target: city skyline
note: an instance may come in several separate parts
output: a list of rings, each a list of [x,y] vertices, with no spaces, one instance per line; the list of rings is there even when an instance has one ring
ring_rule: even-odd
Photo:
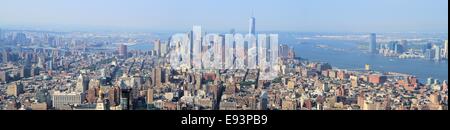
[[[19,0],[17,1],[4,1],[3,6],[0,10],[0,28],[28,26],[49,29],[69,29],[81,30],[85,29],[98,30],[121,30],[179,31],[188,29],[193,25],[200,25],[213,31],[226,31],[232,29],[242,32],[247,32],[249,25],[243,24],[245,20],[253,16],[258,18],[257,26],[261,26],[255,31],[287,31],[310,32],[435,32],[448,32],[448,0],[435,0],[431,2],[424,0],[402,0],[360,1],[356,0],[334,1],[308,1],[288,0],[278,1],[262,0],[238,1],[234,0],[217,2],[202,0],[193,1],[167,0],[158,0],[146,1],[138,0],[127,2],[111,0],[105,1],[61,1],[49,0],[39,1]]]

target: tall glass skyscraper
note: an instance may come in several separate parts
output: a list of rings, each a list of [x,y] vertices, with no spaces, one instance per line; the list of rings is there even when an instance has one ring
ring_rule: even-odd
[[[192,41],[193,50],[192,48],[193,54],[192,63],[194,68],[197,69],[202,69],[201,64],[202,66],[202,61],[201,63],[202,57],[202,36],[202,31],[201,26],[194,26],[193,29],[193,43]]]
[[[270,41],[269,40],[266,34],[259,34],[258,37],[258,62],[259,68],[263,73],[266,69],[267,65],[267,56],[268,44],[266,44]]]
[[[371,35],[370,33],[370,38],[369,49],[370,53],[375,54],[373,53],[377,53],[377,47],[376,49],[377,46],[376,35],[377,34],[373,33]]]
[[[435,45],[434,50],[435,51],[435,55],[434,60],[439,61],[441,58],[441,49],[439,45]]]
[[[234,35],[235,45],[235,57],[236,55],[235,65],[236,69],[244,69],[246,68],[245,63],[246,58],[245,55],[245,40],[243,35],[241,34],[236,34]]]
[[[249,20],[249,34],[256,35],[256,21],[255,17],[251,17]]]
[[[225,37],[225,69],[232,69],[234,66],[234,35],[232,34],[226,34]]]
[[[245,39],[248,47],[247,52],[247,68],[250,69],[256,69],[257,67],[257,57],[258,53],[257,46],[257,40],[255,35],[246,35]]]

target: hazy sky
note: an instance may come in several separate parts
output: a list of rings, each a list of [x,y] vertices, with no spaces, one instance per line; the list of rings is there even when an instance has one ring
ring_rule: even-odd
[[[429,32],[448,32],[448,0],[0,0],[0,27],[10,25],[46,25],[98,27],[137,28],[153,30],[188,30],[194,25],[202,25],[206,30],[225,31],[232,29],[241,30],[248,30],[248,19],[252,14],[253,9],[257,22],[257,31],[289,31],[312,32],[404,32],[408,31]]]

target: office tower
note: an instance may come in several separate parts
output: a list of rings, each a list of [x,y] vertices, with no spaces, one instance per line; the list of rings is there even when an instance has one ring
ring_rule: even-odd
[[[241,34],[235,34],[234,38],[235,40],[235,57],[236,55],[235,65],[236,69],[244,69],[246,68],[245,63],[246,58],[245,55],[245,47],[244,36]]]
[[[279,45],[278,36],[279,38],[278,34],[270,34],[270,53],[271,57],[270,58],[271,66],[276,66],[274,65],[278,64],[279,54]]]
[[[149,88],[147,91],[147,104],[153,104],[154,96],[153,98],[154,93],[152,88]]]
[[[208,45],[204,47],[208,47],[207,48],[205,53],[203,53],[203,65],[206,69],[206,67],[210,69],[223,69],[223,61],[224,55],[223,51],[224,47],[223,45],[225,40],[224,36],[221,36],[217,34],[210,34],[205,37],[205,41]]]
[[[202,38],[203,38],[202,34],[202,30],[201,26],[195,26],[193,27],[192,36],[192,53],[193,57],[192,60],[193,68],[196,69],[202,69],[202,50]]]
[[[56,42],[55,37],[51,36],[52,37],[48,37],[47,42],[48,45],[53,46],[57,43]]]
[[[160,54],[158,55],[163,56],[165,56],[167,54],[169,47],[169,46],[168,42],[162,42],[160,45]]]
[[[283,45],[285,44],[281,45],[280,46],[280,51],[279,49],[280,54],[279,52],[281,58],[288,58],[289,56],[290,51],[290,47],[287,45]]]
[[[30,67],[26,66],[22,66],[20,69],[20,77],[23,78],[27,78],[31,76],[31,71]]]
[[[247,52],[247,56],[246,54],[247,60],[247,69],[256,69],[257,67],[257,61],[258,51],[257,44],[257,40],[255,35],[247,35],[245,39],[246,40]]]
[[[50,57],[50,61],[47,62],[48,66],[47,64],[47,69],[48,71],[52,71],[54,68],[53,64],[54,66],[54,60],[53,53],[51,53],[49,59]]]
[[[16,33],[14,37],[14,42],[17,44],[24,44],[28,43],[27,40],[28,42],[26,35],[27,34],[21,33]]]
[[[222,35],[217,35],[219,36],[215,37],[214,42],[215,40],[214,51],[214,68],[217,69],[223,69],[224,59],[225,58],[224,55],[225,55],[224,51],[224,47],[225,37]]]
[[[45,59],[44,56],[39,56],[38,59],[37,67],[42,68],[44,68]]]
[[[444,55],[447,60],[448,60],[448,40],[445,40],[444,47]]]
[[[18,97],[19,95],[23,93],[24,90],[23,85],[23,84],[19,82],[20,83],[13,83],[10,85],[8,87],[6,91],[7,95],[12,96]]]
[[[400,43],[403,47],[403,48],[405,52],[408,48],[408,41],[406,40],[401,40]]]
[[[377,44],[376,35],[377,34],[373,33],[371,34],[370,35],[370,39],[369,48],[369,52],[373,54],[376,53],[377,53]]]
[[[85,93],[88,89],[89,85],[89,79],[85,76],[81,74],[80,74],[77,80],[77,84],[75,90],[77,92]]]
[[[268,110],[269,103],[269,99],[268,95],[266,91],[263,91],[260,97],[260,110]]]
[[[402,54],[405,50],[403,45],[398,43],[399,42],[394,42],[393,44],[393,48],[395,49],[393,49],[396,54]]]
[[[203,69],[215,69],[216,64],[215,60],[216,56],[215,57],[216,52],[218,54],[216,46],[218,44],[216,40],[217,40],[219,36],[216,34],[207,34],[204,38],[204,39],[202,47],[203,48],[202,53],[202,63]]]
[[[103,92],[100,88],[98,95],[99,96],[96,102],[96,108],[94,109],[99,110],[105,110],[109,109],[105,103],[103,99],[104,99],[103,94]]]
[[[161,41],[158,39],[159,40],[155,40],[154,43],[154,50],[157,56],[160,56],[161,52]]]
[[[9,57],[9,51],[5,49],[2,51],[2,63],[7,63],[9,60],[10,55]]]
[[[268,64],[267,55],[268,54],[267,52],[269,48],[268,44],[269,42],[269,40],[266,34],[259,34],[258,37],[258,63],[259,69],[263,72],[265,72],[267,68]]]
[[[131,90],[133,89],[127,88],[121,88],[120,97],[120,106],[121,110],[132,110],[133,108],[132,109],[131,94]]]
[[[84,97],[82,93],[76,92],[69,93],[56,91],[56,92],[53,93],[52,98],[52,103],[53,107],[57,110],[71,110],[71,106],[74,105],[80,105],[84,101]]]
[[[5,70],[0,70],[0,82],[3,83],[8,83],[9,81],[9,72]]]
[[[169,56],[170,56],[170,61],[172,68],[177,69],[187,69],[191,68],[191,48],[188,34],[180,33],[182,34],[176,34],[172,36],[171,41],[170,40],[171,45],[175,47],[175,49],[173,53],[171,52]]]
[[[436,45],[434,47],[435,54],[434,52],[435,56],[434,54],[434,60],[439,61],[441,58],[441,50],[440,46]]]
[[[120,92],[120,88],[118,87],[111,87],[113,88],[109,88],[108,93],[108,98],[110,107],[111,106],[115,106],[119,105]]]
[[[128,57],[128,51],[127,47],[128,49],[127,45],[121,44],[119,47],[119,56],[122,58],[127,59]]]
[[[293,47],[290,47],[288,53],[288,58],[290,59],[294,59],[296,56],[295,51]]]
[[[252,16],[249,20],[249,34],[257,36],[256,35],[256,19],[253,17]]]
[[[225,37],[225,69],[230,69],[234,68],[234,35],[232,34],[226,34]]]
[[[97,89],[95,88],[90,88],[87,90],[86,97],[87,103],[93,104],[91,103],[96,103],[97,99]]]
[[[432,60],[435,56],[435,51],[434,51],[431,49],[427,49],[426,48],[425,52],[424,56],[425,54],[425,59],[430,60]]]
[[[163,68],[158,67],[153,69],[153,73],[152,77],[153,75],[152,81],[155,87],[162,87],[163,77],[161,77],[165,75],[162,69]]]
[[[358,87],[358,83],[359,85],[358,81],[359,81],[357,76],[350,76],[351,84],[352,87],[354,88]]]

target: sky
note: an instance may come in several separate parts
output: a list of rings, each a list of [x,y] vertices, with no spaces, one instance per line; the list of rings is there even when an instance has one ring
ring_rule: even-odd
[[[119,28],[126,29],[141,29],[175,31],[183,31],[190,30],[193,25],[201,25],[204,29],[214,31],[226,31],[233,29],[244,31],[248,29],[249,17],[256,16],[256,31],[285,31],[308,32],[448,32],[448,0],[0,0],[0,28],[5,26],[18,25],[49,27]]]

